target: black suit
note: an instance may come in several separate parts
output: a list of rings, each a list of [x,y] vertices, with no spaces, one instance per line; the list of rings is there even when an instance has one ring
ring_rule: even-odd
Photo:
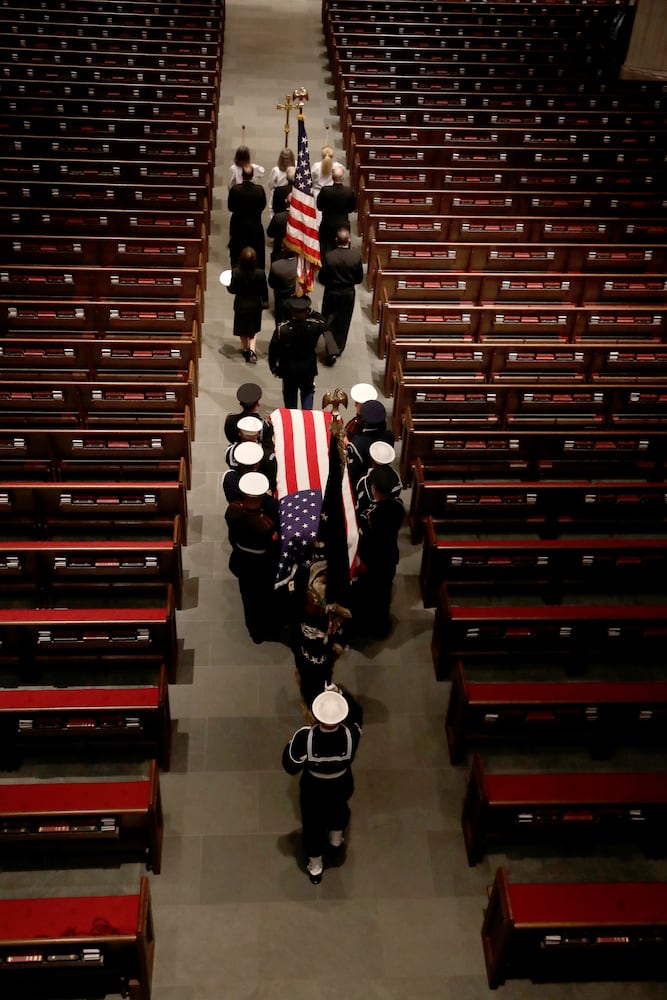
[[[295,290],[297,274],[297,262],[296,257],[280,257],[272,263],[269,271],[268,280],[269,287],[274,291],[274,314],[276,326],[290,318],[291,314],[286,304],[288,299],[295,294]]]
[[[360,252],[356,249],[348,246],[335,248],[327,253],[323,261],[323,266],[318,273],[318,280],[325,288],[322,305],[322,313],[327,327],[331,332],[338,348],[337,354],[342,353],[345,347],[353,312],[355,300],[355,286],[363,281],[363,265]]]
[[[257,255],[257,266],[263,270],[265,266],[265,237],[262,221],[262,213],[267,203],[264,188],[250,180],[245,180],[230,189],[228,197],[228,208],[231,213],[229,246],[231,262],[235,265],[242,250],[247,246],[253,247]]]
[[[350,187],[342,184],[335,183],[321,188],[317,198],[317,208],[322,214],[319,230],[321,258],[325,257],[327,252],[335,247],[337,230],[342,226],[350,227],[349,213],[356,210],[356,199],[354,193]]]

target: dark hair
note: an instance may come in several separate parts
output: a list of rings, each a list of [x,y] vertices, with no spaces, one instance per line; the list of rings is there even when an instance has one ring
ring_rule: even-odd
[[[249,146],[242,145],[237,148],[234,157],[234,163],[239,166],[244,166],[242,165],[251,163]]]
[[[286,147],[279,153],[277,164],[281,170],[286,170],[288,166],[295,166],[295,156],[293,151]]]
[[[248,246],[248,247],[243,248],[239,256],[239,268],[242,270],[251,270],[256,267],[257,259],[256,251],[252,247]]]
[[[254,168],[252,164],[249,163],[242,166],[242,181],[252,180],[254,176]]]

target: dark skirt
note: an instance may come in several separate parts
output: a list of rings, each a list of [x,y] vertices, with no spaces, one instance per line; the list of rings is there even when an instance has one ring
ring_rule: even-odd
[[[252,338],[260,331],[262,323],[262,306],[255,298],[255,302],[251,304],[246,308],[234,310],[233,336],[244,337]]]

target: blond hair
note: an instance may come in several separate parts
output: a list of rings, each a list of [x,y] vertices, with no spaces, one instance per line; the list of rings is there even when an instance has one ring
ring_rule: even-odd
[[[322,157],[320,169],[320,175],[323,177],[328,177],[331,173],[334,161],[334,149],[329,145],[324,145],[321,150]]]

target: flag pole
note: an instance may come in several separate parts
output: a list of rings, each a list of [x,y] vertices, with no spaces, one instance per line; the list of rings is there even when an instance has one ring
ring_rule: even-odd
[[[313,287],[315,269],[321,268],[320,249],[315,201],[313,193],[309,151],[303,111],[304,104],[310,98],[306,87],[299,87],[294,89],[290,99],[285,102],[290,108],[298,111],[298,150],[295,176],[289,208],[286,233],[283,242],[283,246],[293,250],[297,258],[297,285],[295,293],[298,297],[307,294]]]

